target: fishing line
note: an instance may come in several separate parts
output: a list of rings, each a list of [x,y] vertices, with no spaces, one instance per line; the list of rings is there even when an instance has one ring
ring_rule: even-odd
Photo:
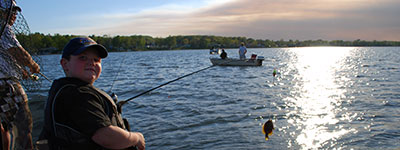
[[[273,74],[273,84],[272,82],[274,88],[275,84],[276,83],[274,83],[277,72],[275,67],[273,70],[272,76]],[[272,113],[269,113],[269,117],[270,121],[272,119],[271,115],[272,117]],[[272,110],[272,106],[270,102],[269,104],[270,108],[270,110]]]
[[[269,139],[269,135],[270,137],[273,133],[274,127],[272,119],[273,113],[271,113],[272,111],[272,107],[271,103],[268,103],[269,106],[268,119],[269,117],[268,121],[265,122],[262,126],[262,131],[265,136],[265,140],[268,141]],[[272,74],[273,76],[273,81],[274,83],[274,81],[276,74],[277,73],[275,67]],[[275,84],[273,83],[273,87]]]
[[[124,61],[126,57],[126,55],[124,55],[123,59],[120,64],[117,72],[117,75],[115,76],[114,77],[111,87],[109,91],[110,94],[111,92],[113,96],[114,95],[116,94],[112,93],[112,90],[116,80],[119,75],[120,71],[121,68]]]

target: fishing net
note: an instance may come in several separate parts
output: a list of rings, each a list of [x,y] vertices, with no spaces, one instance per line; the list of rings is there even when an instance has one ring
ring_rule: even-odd
[[[13,56],[8,53],[8,48],[21,46],[31,55],[33,60],[40,66],[41,59],[38,55],[38,49],[34,48],[30,34],[31,34],[29,27],[21,11],[14,11],[21,8],[16,6],[16,2],[12,0],[0,0],[0,10],[1,16],[0,25],[0,34],[1,38],[0,49],[0,61],[0,65],[1,73],[10,76],[15,77],[19,79],[21,83],[27,91],[35,91],[40,89],[42,80],[36,80],[36,81],[29,79],[22,79],[22,74],[23,70],[29,72],[29,68],[21,67],[17,62]],[[16,15],[14,23],[12,23],[14,15]],[[43,71],[43,68],[40,69]]]

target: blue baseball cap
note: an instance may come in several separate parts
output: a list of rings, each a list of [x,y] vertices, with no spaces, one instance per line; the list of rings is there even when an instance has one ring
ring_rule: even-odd
[[[62,54],[62,58],[66,58],[70,56],[71,55],[78,55],[80,54],[88,48],[90,47],[96,49],[98,53],[101,58],[106,58],[108,55],[108,53],[105,47],[99,44],[98,44],[92,39],[88,37],[77,37],[79,38],[74,38],[70,40],[68,44],[64,47]]]

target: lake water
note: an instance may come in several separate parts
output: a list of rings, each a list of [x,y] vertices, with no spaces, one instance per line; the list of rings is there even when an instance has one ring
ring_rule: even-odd
[[[266,57],[263,65],[259,67],[226,67],[216,66],[167,85],[150,93],[137,98],[123,107],[123,116],[129,119],[132,130],[142,132],[146,140],[146,150],[166,149],[189,150],[194,149],[216,149],[221,150],[244,149],[400,149],[400,47],[313,47],[311,48],[286,48],[248,49],[248,56],[253,53]],[[180,51],[157,51],[110,53],[108,58],[103,60],[103,73],[94,85],[108,92],[114,80],[113,91],[122,99],[127,99],[147,90],[191,72],[210,66],[208,50],[182,50]],[[42,81],[42,89],[36,92],[28,92],[34,119],[34,138],[36,139],[43,124],[43,108],[51,82]],[[53,80],[64,76],[59,63],[60,55],[41,55],[43,73]],[[273,120],[275,129],[269,141],[265,140],[260,126],[269,119]],[[238,57],[237,49],[227,49],[228,57]],[[276,77],[271,76],[275,67],[278,73]]]

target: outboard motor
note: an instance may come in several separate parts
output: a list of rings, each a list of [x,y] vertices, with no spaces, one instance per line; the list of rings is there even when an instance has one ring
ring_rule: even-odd
[[[257,55],[256,54],[252,54],[250,59],[254,59],[252,60],[256,59]]]

